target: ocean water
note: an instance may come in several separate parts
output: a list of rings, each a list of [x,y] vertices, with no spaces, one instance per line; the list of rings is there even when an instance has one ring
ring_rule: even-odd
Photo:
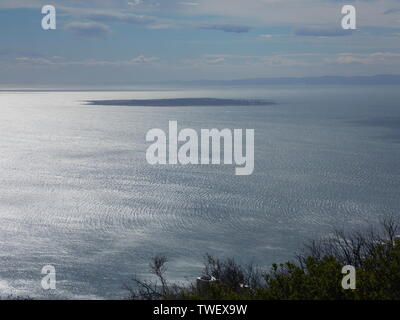
[[[249,89],[227,87],[210,89],[158,89],[117,92],[0,92],[0,296],[11,294],[38,298],[77,299],[125,298],[128,293],[122,287],[130,284],[133,276],[148,277],[148,261],[156,254],[165,254],[169,259],[167,276],[170,280],[183,282],[192,280],[201,273],[203,258],[206,253],[235,258],[243,262],[251,261],[267,268],[271,263],[293,258],[305,241],[328,235],[332,228],[361,228],[388,215],[400,216],[400,91],[398,86],[300,86],[288,87],[272,86]],[[169,120],[178,121],[179,128],[230,128],[255,129],[255,170],[252,176],[235,176],[233,165],[209,166],[152,166],[147,164],[145,135],[152,127],[167,130]],[[86,105],[85,100],[177,99],[183,98],[263,99],[276,102],[276,105],[190,106],[142,106]],[[50,263],[57,270],[57,290],[45,291],[41,288],[41,268]]]

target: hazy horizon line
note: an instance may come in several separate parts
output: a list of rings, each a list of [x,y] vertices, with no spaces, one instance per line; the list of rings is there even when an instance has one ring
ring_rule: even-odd
[[[89,84],[73,84],[69,83],[51,84],[0,84],[0,92],[11,91],[88,91],[86,90],[99,91],[107,89],[110,91],[131,91],[135,89],[130,86],[137,87],[141,90],[146,88],[140,88],[142,86],[159,86],[164,87],[180,85],[181,86],[212,86],[241,85],[245,86],[258,85],[400,85],[400,74],[377,74],[369,76],[355,76],[333,75],[298,77],[291,76],[285,77],[262,77],[250,78],[220,79],[213,80],[211,79],[185,80],[155,81],[151,81],[131,83],[117,83],[109,84],[105,83]]]

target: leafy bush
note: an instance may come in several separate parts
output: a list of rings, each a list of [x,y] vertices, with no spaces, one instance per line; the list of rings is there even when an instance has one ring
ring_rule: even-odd
[[[348,234],[336,230],[331,237],[311,242],[305,246],[304,253],[298,256],[295,262],[287,262],[279,264],[274,264],[268,272],[264,272],[259,268],[252,265],[246,266],[241,266],[233,259],[219,260],[207,254],[202,278],[188,286],[170,285],[164,277],[166,258],[160,256],[153,259],[150,267],[159,280],[151,282],[135,279],[136,289],[130,289],[132,299],[180,299],[213,300],[244,300],[253,299],[276,300],[400,300],[400,241],[396,236],[399,226],[392,218],[382,221],[378,232],[372,228],[367,232],[355,232]],[[356,269],[356,290],[344,290],[341,285],[344,276],[341,271],[344,265],[353,265]]]

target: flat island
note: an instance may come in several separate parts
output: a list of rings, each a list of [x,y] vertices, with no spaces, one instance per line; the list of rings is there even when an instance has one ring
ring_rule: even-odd
[[[253,106],[274,105],[277,103],[270,101],[265,100],[249,99],[228,99],[206,98],[173,98],[171,99],[145,99],[137,100],[139,99],[127,100],[92,100],[86,101],[88,105],[118,106],[137,106],[160,107],[189,107],[196,106],[194,107],[205,106]]]

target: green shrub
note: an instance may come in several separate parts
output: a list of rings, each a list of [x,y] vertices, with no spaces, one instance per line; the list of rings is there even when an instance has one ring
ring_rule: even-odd
[[[400,300],[400,243],[395,236],[400,226],[392,219],[381,222],[381,229],[378,233],[372,229],[365,233],[355,232],[349,234],[335,231],[331,237],[309,243],[306,247],[304,253],[298,256],[296,261],[274,264],[268,272],[264,272],[259,268],[252,266],[241,266],[233,259],[219,260],[207,254],[203,275],[204,279],[216,279],[213,281],[196,282],[186,287],[168,284],[164,276],[166,259],[158,257],[151,263],[152,272],[160,279],[154,282],[135,280],[137,286],[135,290],[131,290],[131,298],[138,299],[184,299],[207,300],[249,300],[253,299],[272,300]],[[356,270],[356,290],[344,290],[341,285],[344,275],[341,269],[346,265],[353,265]]]

